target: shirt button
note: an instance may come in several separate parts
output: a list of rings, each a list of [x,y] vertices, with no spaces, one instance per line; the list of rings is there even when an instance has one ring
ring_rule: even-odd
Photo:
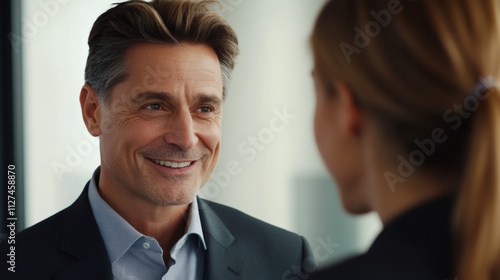
[[[150,248],[150,244],[148,242],[144,242],[146,243],[143,243],[143,248],[145,249],[149,249]]]

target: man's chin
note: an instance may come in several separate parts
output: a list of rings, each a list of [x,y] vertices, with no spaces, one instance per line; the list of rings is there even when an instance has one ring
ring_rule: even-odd
[[[168,206],[178,206],[190,204],[196,198],[197,194],[197,190],[188,190],[181,192],[177,192],[170,190],[164,190],[159,193],[155,192],[146,194],[148,200],[157,205]]]
[[[193,197],[191,200],[170,200],[156,201],[156,204],[163,206],[179,206],[188,205],[192,203],[194,199]]]

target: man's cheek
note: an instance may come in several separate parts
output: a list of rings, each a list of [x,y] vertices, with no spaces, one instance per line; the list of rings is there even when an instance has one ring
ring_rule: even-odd
[[[216,160],[218,156],[220,147],[220,137],[214,136],[208,140],[207,148],[211,151],[212,157],[213,158]]]
[[[109,118],[103,118],[101,124],[101,128],[102,134],[108,134],[112,133],[113,129],[113,121]]]
[[[205,138],[206,138],[209,146],[211,150],[215,150],[220,144],[221,140],[221,127],[218,125],[213,125],[207,130],[205,134]]]

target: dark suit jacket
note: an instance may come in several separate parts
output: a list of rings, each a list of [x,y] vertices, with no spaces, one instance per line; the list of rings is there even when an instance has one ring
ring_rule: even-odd
[[[260,221],[234,209],[201,199],[199,199],[199,208],[207,249],[205,260],[204,279],[217,280],[246,279],[250,280],[267,279],[286,279],[297,266],[301,266],[304,260],[311,261],[311,252],[309,246],[304,238]],[[8,245],[4,241],[0,246],[0,257],[2,270],[0,274],[2,280],[43,280],[47,279],[62,280],[112,280],[111,266],[104,243],[90,207],[87,186],[73,205],[49,218],[19,233],[16,237],[16,273],[7,271],[6,257]]]
[[[431,202],[426,203],[411,210],[390,222],[376,239],[367,253],[347,260],[322,270],[312,275],[311,280],[323,280],[330,279],[341,280],[345,279],[354,280],[362,279],[377,280],[455,280],[452,271],[451,235],[450,225],[452,204],[452,198],[442,198]]]

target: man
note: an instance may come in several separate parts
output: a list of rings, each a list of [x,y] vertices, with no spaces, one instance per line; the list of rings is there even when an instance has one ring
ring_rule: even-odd
[[[301,237],[264,223],[233,209],[195,197],[198,191],[207,181],[215,168],[220,148],[222,102],[226,95],[227,85],[238,51],[237,38],[230,26],[207,7],[214,1],[155,1],[151,2],[131,1],[119,4],[98,17],[89,36],[89,53],[85,74],[86,82],[81,91],[80,98],[83,118],[89,132],[100,139],[101,166],[97,169],[81,195],[73,205],[50,218],[18,234],[16,241],[16,256],[15,273],[4,269],[1,273],[3,279],[108,279],[223,279],[305,279],[314,265],[307,242]],[[9,246],[3,242],[1,258],[5,258]]]

